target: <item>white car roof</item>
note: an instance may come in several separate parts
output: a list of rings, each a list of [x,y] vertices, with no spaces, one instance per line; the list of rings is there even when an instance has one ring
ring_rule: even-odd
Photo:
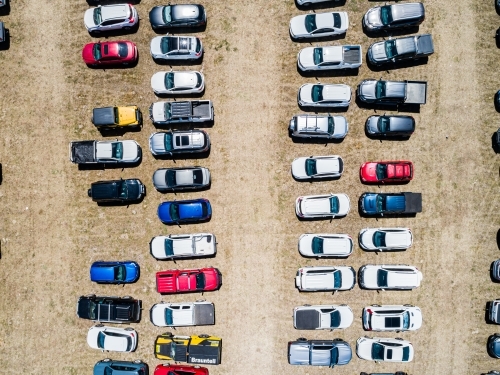
[[[350,86],[342,84],[331,84],[327,85],[323,85],[323,100],[332,100],[349,101],[351,98],[351,90]]]
[[[115,4],[117,5],[113,5],[101,6],[101,13],[102,21],[119,18],[128,18],[130,15],[130,8],[128,4]]]
[[[343,61],[343,46],[329,46],[325,47],[322,47],[323,61],[326,62],[339,62],[339,63]]]
[[[297,129],[300,130],[312,128],[318,128],[327,133],[328,127],[328,116],[316,115],[298,115],[296,117],[297,125]]]
[[[302,204],[303,212],[306,214],[319,214],[330,213],[330,201],[331,195],[323,195],[321,196],[312,196],[304,197]]]
[[[196,72],[191,71],[187,72],[180,72],[176,71],[178,72],[174,72],[174,86],[177,87],[195,87],[197,83],[197,76]]]
[[[322,13],[316,14],[315,20],[316,22],[317,29],[329,28],[333,28],[334,24],[333,15],[333,13],[329,12],[325,13]]]

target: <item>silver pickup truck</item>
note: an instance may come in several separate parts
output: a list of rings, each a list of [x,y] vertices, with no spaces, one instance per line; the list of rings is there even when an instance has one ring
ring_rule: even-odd
[[[152,104],[149,109],[149,116],[154,125],[164,125],[188,123],[201,123],[213,121],[214,115],[213,103],[209,100],[194,100],[192,101],[175,101],[157,102]]]
[[[367,53],[367,57],[370,63],[377,65],[387,64],[407,60],[416,60],[430,55],[434,53],[434,48],[431,34],[423,34],[419,35],[393,39],[391,37],[387,40],[375,43],[370,46]]]
[[[361,82],[358,86],[357,91],[357,95],[360,101],[367,103],[371,103],[381,105],[420,104],[425,104],[426,102],[427,82],[421,81],[389,81],[368,79]]]

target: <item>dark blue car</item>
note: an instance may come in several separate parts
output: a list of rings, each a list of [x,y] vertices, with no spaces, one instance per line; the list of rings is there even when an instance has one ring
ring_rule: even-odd
[[[377,215],[382,216],[385,214],[395,215],[396,214],[414,214],[422,211],[422,197],[420,193],[401,192],[403,193],[365,193],[361,195],[359,203],[361,212],[367,215]]]
[[[136,360],[132,362],[128,361],[114,361],[108,358],[100,361],[95,364],[94,368],[93,375],[148,375],[149,372],[148,365],[139,360]]]
[[[97,261],[92,264],[90,270],[90,277],[91,281],[99,283],[121,284],[126,283],[134,283],[139,277],[139,273],[140,269],[138,263],[131,261],[126,261],[122,262],[114,261],[107,262],[101,261]]]
[[[161,203],[158,208],[158,216],[161,222],[165,224],[175,224],[205,221],[209,220],[211,217],[212,211],[210,203],[207,199],[200,198],[202,199],[175,201],[169,201]]]

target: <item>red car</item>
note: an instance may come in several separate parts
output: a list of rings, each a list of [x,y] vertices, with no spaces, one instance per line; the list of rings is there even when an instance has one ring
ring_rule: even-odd
[[[94,67],[108,65],[119,65],[117,64],[128,65],[137,61],[138,55],[137,45],[129,41],[111,41],[109,42],[104,42],[90,43],[85,45],[82,51],[82,58],[87,65]]]
[[[209,291],[217,290],[222,285],[222,276],[220,272],[217,268],[210,267],[210,268],[179,270],[170,270],[157,272],[156,277],[157,291],[163,294],[184,293],[188,292]]]
[[[412,180],[414,170],[412,161],[381,161],[379,162],[367,162],[362,165],[360,169],[360,177],[362,182],[371,183],[391,183],[406,182]]]
[[[156,367],[153,375],[209,375],[208,369],[203,367],[198,366],[178,365],[174,365],[170,364],[164,365],[161,364]]]

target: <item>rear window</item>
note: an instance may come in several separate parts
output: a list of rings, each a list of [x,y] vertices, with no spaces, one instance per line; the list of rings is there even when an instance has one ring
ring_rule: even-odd
[[[330,314],[331,324],[331,328],[337,328],[340,326],[341,320],[341,316],[339,311],[335,311]]]
[[[323,245],[324,241],[323,239],[318,237],[314,237],[312,241],[312,250],[313,254],[323,254]]]
[[[339,211],[339,201],[337,197],[335,196],[333,196],[329,198],[330,204],[330,212],[333,214],[337,214]]]
[[[197,289],[201,289],[205,288],[205,275],[202,273],[200,273],[196,275],[196,287]]]
[[[334,28],[340,28],[341,26],[341,18],[339,14],[337,13],[333,13],[333,22]]]
[[[402,361],[406,361],[405,362],[409,360],[410,349],[409,347],[405,347],[404,346],[403,351]]]
[[[380,287],[386,287],[388,286],[387,281],[388,276],[388,272],[384,270],[380,269],[377,272],[377,285]]]
[[[174,255],[173,248],[173,240],[169,239],[166,239],[165,242],[165,252],[167,256],[171,256]]]

